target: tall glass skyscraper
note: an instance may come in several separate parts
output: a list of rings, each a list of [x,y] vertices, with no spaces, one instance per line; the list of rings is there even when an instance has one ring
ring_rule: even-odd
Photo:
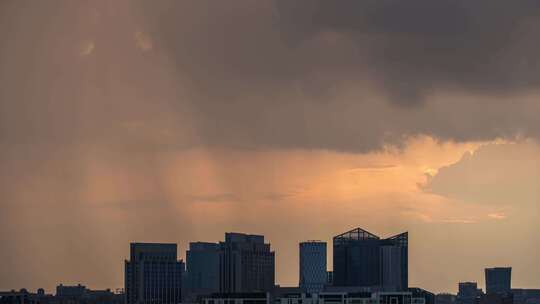
[[[270,244],[264,242],[264,236],[260,235],[251,235],[239,233],[225,233],[225,242],[220,242],[220,291],[226,293],[263,292],[269,292],[273,290],[275,282],[275,254],[270,248]]]
[[[327,246],[326,242],[316,241],[307,241],[299,244],[299,287],[310,293],[314,293],[322,291],[327,281]]]
[[[184,265],[182,261],[177,259],[177,244],[139,243],[130,243],[130,260],[125,260],[125,284],[126,304],[145,303],[172,304],[176,304],[181,302],[181,293],[182,277],[184,269]]]
[[[408,289],[408,233],[406,232],[386,239],[382,239],[375,235],[361,228],[357,228],[334,237],[333,241],[334,259],[333,263],[334,267],[334,286],[357,286],[378,288],[390,291],[400,291]]]
[[[208,294],[219,291],[220,286],[219,267],[220,247],[218,243],[200,242],[191,242],[189,249],[186,253],[186,269],[188,281],[186,285],[191,293],[195,293],[197,294],[204,293]]]
[[[493,268],[485,268],[486,294],[494,294],[499,293],[497,294],[510,293],[511,291],[511,273],[512,267],[497,267]]]

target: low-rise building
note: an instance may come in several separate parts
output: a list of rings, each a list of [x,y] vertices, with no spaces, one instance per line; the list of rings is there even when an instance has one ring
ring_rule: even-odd
[[[215,293],[206,297],[202,298],[201,304],[270,304],[270,297],[269,293],[259,292],[255,292],[253,293]]]

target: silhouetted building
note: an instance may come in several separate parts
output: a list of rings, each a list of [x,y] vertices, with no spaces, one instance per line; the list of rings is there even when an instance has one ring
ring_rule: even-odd
[[[24,288],[18,291],[13,290],[4,292],[0,292],[0,304],[38,304],[40,303],[37,297],[37,294],[31,293]]]
[[[499,293],[503,294],[511,292],[511,267],[498,267],[494,268],[485,268],[486,294],[492,294]]]
[[[493,293],[489,294],[483,294],[477,298],[476,304],[514,304],[513,299],[513,295],[510,293]]]
[[[275,253],[270,250],[270,244],[264,243],[264,236],[258,235],[251,235],[239,233],[225,233],[225,242],[220,242],[220,292],[225,293],[267,292],[274,288],[275,276]]]
[[[399,292],[324,292],[314,296],[310,302],[313,304],[427,304],[426,299],[422,297],[415,297],[412,292],[404,291]],[[280,300],[280,304],[284,302]]]
[[[425,304],[435,304],[435,294],[421,288],[409,288],[408,291],[411,292],[413,298],[420,298],[425,300]]]
[[[201,302],[203,304],[270,304],[270,298],[268,293],[260,292],[255,292],[253,293],[216,293],[203,298]]]
[[[460,304],[476,304],[476,300],[482,293],[482,291],[477,287],[477,283],[475,282],[460,282],[458,286],[457,303]]]
[[[56,297],[75,298],[80,298],[84,296],[86,292],[87,291],[86,286],[80,284],[72,286],[67,286],[65,285],[61,284],[56,287]]]
[[[456,302],[456,295],[447,293],[440,293],[442,294],[437,294],[435,297],[435,304],[455,304]]]
[[[215,243],[199,242],[192,242],[186,254],[186,266],[187,280],[186,285],[187,289],[186,292],[192,294],[209,294],[218,292],[220,288],[220,273],[219,275],[220,248],[219,244]]]
[[[358,286],[377,287],[391,291],[400,291],[408,289],[408,233],[406,232],[387,239],[381,239],[377,236],[360,228],[357,228],[337,236],[333,240],[334,255],[333,268],[333,284],[336,286]]]
[[[307,292],[312,293],[322,291],[327,281],[327,247],[326,242],[316,241],[309,241],[307,242],[303,242],[299,244],[299,286]]]
[[[107,289],[108,290],[90,290],[81,285],[70,286],[66,286],[62,285],[57,286],[57,295],[46,294],[42,288],[38,289],[36,294],[29,292],[25,289],[22,289],[18,292],[13,291],[9,292],[0,292],[0,304],[82,304],[125,304],[125,299],[123,294],[116,294]]]
[[[126,304],[153,303],[160,303],[175,304],[181,302],[181,295],[182,277],[184,269],[184,265],[182,261],[177,260],[177,244],[137,243],[130,243],[130,260],[125,260],[125,282]]]
[[[512,289],[511,292],[513,295],[514,304],[540,304],[540,289]]]

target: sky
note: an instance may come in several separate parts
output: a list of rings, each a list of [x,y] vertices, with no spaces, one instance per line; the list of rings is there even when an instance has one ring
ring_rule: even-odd
[[[456,292],[458,281],[476,281],[484,287],[484,267],[513,266],[513,287],[540,288],[540,223],[540,40],[540,3],[535,0],[508,1],[504,0],[372,0],[358,1],[290,0],[230,1],[190,0],[46,1],[0,0],[0,285],[0,290],[43,287],[50,292],[58,284],[85,284],[91,288],[123,287],[123,260],[128,258],[130,242],[177,242],[181,259],[190,241],[221,241],[226,231],[264,234],[276,252],[276,284],[291,286],[298,284],[298,242],[311,239],[331,241],[333,236],[358,226],[383,237],[409,230],[409,283],[436,292]]]

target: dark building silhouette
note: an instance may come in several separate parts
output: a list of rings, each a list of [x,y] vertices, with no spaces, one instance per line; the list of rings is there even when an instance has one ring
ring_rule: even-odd
[[[435,304],[455,304],[456,302],[456,295],[447,293],[440,293],[442,294],[437,294],[435,297]]]
[[[220,292],[225,293],[267,292],[269,292],[274,288],[275,278],[275,254],[270,248],[270,244],[264,243],[264,236],[258,235],[251,235],[239,233],[225,233],[225,242],[220,242]]]
[[[435,304],[435,294],[429,291],[425,290],[421,288],[415,288],[408,288],[408,291],[411,292],[413,298],[420,298],[425,300],[424,304]]]
[[[86,294],[87,288],[86,290],[86,286],[80,284],[72,286],[60,284],[56,288],[56,297],[73,298],[78,298],[82,297]]]
[[[125,260],[125,284],[126,304],[145,303],[160,303],[175,304],[181,302],[181,295],[182,277],[184,269],[184,265],[182,261],[177,259],[177,244],[139,243],[130,243],[130,260]]]
[[[308,241],[299,243],[299,287],[310,293],[318,292],[322,291],[327,281],[327,246],[326,242],[318,241]]]
[[[477,283],[475,282],[460,282],[458,286],[457,303],[460,304],[476,304],[477,298],[482,295],[482,291],[477,287]]]
[[[540,289],[512,289],[511,292],[513,294],[513,298],[514,304],[540,304]]]
[[[111,290],[94,290],[88,289],[84,286],[80,285],[70,286],[61,285],[57,286],[57,295],[46,294],[44,289],[41,288],[37,290],[37,293],[33,293],[29,292],[25,289],[21,289],[20,291],[0,292],[0,304],[83,304],[125,304],[125,299],[124,294],[111,292]]]
[[[498,267],[494,268],[486,268],[485,271],[486,293],[489,294],[503,294],[511,292],[511,267]]]
[[[387,239],[382,239],[375,235],[360,228],[356,228],[333,238],[334,257],[333,282],[334,286],[353,286],[374,287],[394,291],[401,291],[408,289],[408,233],[406,232]]]
[[[490,294],[483,294],[477,298],[476,304],[514,304],[513,297],[514,296],[510,293],[494,293]]]
[[[220,288],[220,275],[219,271],[220,251],[220,246],[218,243],[198,242],[191,242],[188,252],[186,250],[186,265],[187,281],[185,286],[187,287],[186,293],[191,295],[204,294],[209,294],[218,292]]]

